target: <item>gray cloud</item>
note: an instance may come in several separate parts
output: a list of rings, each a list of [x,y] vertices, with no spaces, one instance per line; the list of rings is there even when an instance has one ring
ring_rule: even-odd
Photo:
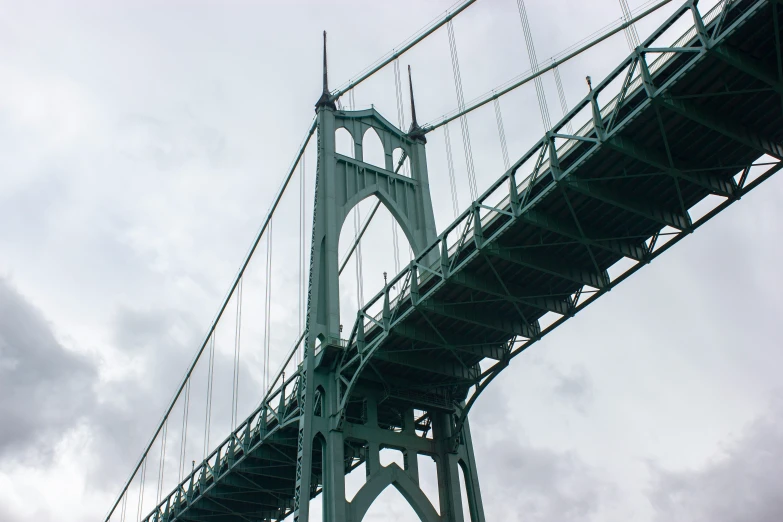
[[[649,497],[656,511],[656,520],[671,522],[683,521],[696,522],[763,522],[783,519],[783,474],[780,469],[783,458],[783,402],[778,402],[767,415],[754,421],[738,439],[727,445],[722,453],[701,469],[678,471],[669,471],[653,467],[654,485]]]
[[[183,6],[120,2],[107,9],[88,3],[51,4],[42,18],[40,3],[0,2],[0,74],[0,158],[0,272],[13,273],[18,291],[3,289],[0,312],[0,461],[27,459],[12,471],[0,470],[0,479],[12,485],[0,493],[0,520],[88,520],[102,516],[156,425],[266,209],[310,118],[320,87],[320,30],[328,29],[332,88],[375,59],[454,2],[342,5],[247,5],[243,2]],[[644,494],[648,460],[661,466],[727,436],[778,382],[779,355],[770,349],[781,278],[777,268],[781,185],[774,180],[711,224],[522,356],[494,382],[471,415],[486,509],[489,520],[649,520],[653,515]],[[514,2],[478,2],[454,21],[467,100],[529,68]],[[711,499],[727,496],[729,471],[773,477],[759,466],[743,471],[739,449],[697,472],[658,471],[653,494],[660,519],[710,514]],[[621,15],[616,0],[597,2],[527,2],[539,58],[548,57]],[[420,124],[456,107],[446,34],[442,30],[400,61],[413,65]],[[279,334],[293,319],[298,210],[288,199],[275,220],[274,345],[285,351],[292,336]],[[511,159],[525,151],[543,132],[531,84],[501,101]],[[585,74],[598,78],[628,52],[621,34],[613,40],[561,67],[566,98],[572,103],[586,94]],[[469,116],[480,191],[503,170],[493,112],[491,108]],[[210,447],[229,433],[232,337],[230,316],[220,338]],[[375,291],[392,256],[388,223],[377,217],[365,246],[365,297]],[[443,135],[439,130],[427,143],[436,217],[441,228],[452,220]],[[50,450],[73,427],[87,428],[90,452],[77,469],[60,476]],[[395,122],[394,83],[388,69],[356,89],[359,107],[374,106]],[[192,392],[186,466],[203,453],[204,366],[199,367]],[[258,343],[243,343],[240,418],[259,397]],[[178,404],[169,425],[165,491],[177,479],[182,410]],[[451,127],[461,207],[469,200],[459,129]],[[383,502],[374,511],[380,520],[407,519]],[[559,115],[552,77],[545,78],[553,121]],[[307,206],[311,204],[315,157],[308,156]],[[27,489],[35,493],[39,511],[13,510],[27,501]],[[152,491],[158,463],[155,446],[147,475]],[[737,501],[760,520],[766,512],[749,507],[749,494]],[[66,494],[81,508],[60,513]],[[263,288],[252,288],[247,277],[246,297],[263,296]],[[663,14],[639,27],[642,35],[662,20]],[[82,479],[87,491],[72,492],[65,487]],[[248,312],[247,323],[261,323],[261,313]],[[28,469],[36,477],[26,484],[17,479]],[[297,23],[272,23],[258,32],[259,19]],[[71,343],[89,353],[89,359],[69,349]]]
[[[558,452],[545,448],[538,448],[514,439],[506,438],[493,444],[488,456],[492,463],[491,468],[482,472],[482,477],[487,477],[481,487],[489,519],[500,519],[538,522],[587,520],[598,513],[607,496],[611,494],[613,488],[573,452]]]
[[[97,373],[93,361],[62,346],[40,311],[33,306],[4,278],[0,278],[0,395],[3,399],[0,403],[0,458],[23,459],[52,456],[54,445],[62,435],[83,420],[93,407]]]
[[[591,378],[583,366],[577,366],[564,371],[559,371],[554,365],[551,369],[555,374],[557,381],[553,388],[553,392],[555,396],[571,405],[583,414],[593,397],[593,387]]]

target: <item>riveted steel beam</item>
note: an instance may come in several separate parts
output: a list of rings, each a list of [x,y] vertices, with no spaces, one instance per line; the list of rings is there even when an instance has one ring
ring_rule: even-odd
[[[494,277],[482,276],[464,269],[458,273],[453,275],[448,282],[455,284],[496,297],[500,298],[509,302],[533,307],[546,312],[554,312],[562,315],[569,313],[569,305],[566,300],[551,298],[528,297],[518,296],[513,293],[508,292],[496,281]]]
[[[532,252],[528,249],[505,247],[496,243],[484,249],[485,254],[544,273],[558,277],[565,280],[599,289],[609,284],[609,279],[606,273],[599,274],[587,269],[563,265],[561,261],[556,260]]]
[[[643,244],[630,242],[626,240],[614,238],[603,238],[594,236],[588,231],[583,233],[573,224],[569,222],[536,210],[530,210],[521,216],[521,219],[529,223],[592,247],[598,248],[624,257],[629,257],[636,260],[642,260],[646,254]]]
[[[624,195],[620,195],[604,184],[600,184],[594,181],[579,179],[572,176],[563,182],[567,188],[622,209],[631,212],[655,222],[681,230],[687,230],[690,226],[690,218],[679,213],[664,209],[651,204],[635,200]]]
[[[498,360],[502,359],[505,353],[505,349],[501,342],[480,342],[468,343],[464,337],[459,338],[453,337],[443,332],[439,335],[421,328],[416,327],[405,323],[401,323],[392,327],[392,333],[411,340],[443,348],[450,348],[458,352]]]
[[[735,188],[730,181],[712,175],[706,172],[697,172],[690,168],[683,170],[671,167],[665,155],[656,150],[638,143],[632,139],[620,136],[615,136],[604,142],[613,150],[654,167],[662,172],[681,180],[689,182],[708,190],[713,193],[726,197],[734,197]]]
[[[769,70],[767,66],[754,57],[740,50],[726,44],[722,44],[711,49],[712,54],[727,64],[744,73],[768,85],[780,94],[783,94],[783,85],[774,71]]]
[[[717,112],[711,112],[690,101],[663,96],[655,98],[655,103],[691,120],[755,150],[763,154],[767,154],[778,159],[783,159],[783,145],[777,143],[770,139],[759,135],[748,129],[738,122],[734,122],[725,117],[721,117]]]
[[[491,316],[480,310],[476,307],[472,307],[461,305],[456,306],[433,298],[428,300],[420,305],[421,308],[440,316],[479,326],[488,329],[500,332],[516,335],[520,335],[528,338],[537,336],[540,331],[537,325],[529,325],[516,321],[507,320],[496,316]]]

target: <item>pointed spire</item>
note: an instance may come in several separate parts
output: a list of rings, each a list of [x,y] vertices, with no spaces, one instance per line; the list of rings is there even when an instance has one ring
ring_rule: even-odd
[[[327,58],[326,35],[326,30],[323,33],[323,89],[322,94],[315,106],[316,108],[325,107],[335,110],[336,108],[335,104],[331,97],[328,87]]]
[[[412,81],[411,67],[408,65],[409,86],[410,90],[410,95],[412,115],[412,128],[418,128],[418,125],[416,115],[414,96]]]
[[[409,87],[410,91],[410,97],[412,116],[412,120],[410,128],[408,133],[412,138],[421,140],[422,142],[426,143],[426,140],[417,122],[413,88],[412,81],[412,77],[411,68],[408,64]]]

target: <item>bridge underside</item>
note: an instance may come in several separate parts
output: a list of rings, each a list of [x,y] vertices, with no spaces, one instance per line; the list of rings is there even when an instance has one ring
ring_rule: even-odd
[[[653,50],[628,60],[630,86],[612,103],[600,106],[603,82],[582,104],[595,114],[590,123],[570,139],[557,127],[507,173],[442,235],[435,248],[441,261],[433,265],[417,262],[391,281],[401,293],[395,299],[382,291],[362,312],[346,347],[326,345],[318,355],[319,372],[340,378],[345,415],[340,429],[357,432],[367,424],[366,398],[377,398],[377,424],[393,437],[407,428],[403,412],[415,409],[412,431],[421,441],[418,451],[427,455],[432,417],[440,412],[463,417],[477,394],[514,356],[779,170],[783,151],[783,73],[781,69],[782,7],[777,2],[738,0],[728,12],[705,17],[706,46],[696,30],[656,63]],[[147,520],[227,521],[282,519],[292,511],[296,471],[298,411],[296,378],[290,378],[279,403],[267,402],[171,495]],[[346,439],[345,472],[363,463],[367,453],[361,437]],[[311,496],[319,494],[323,482],[320,449],[315,450]]]

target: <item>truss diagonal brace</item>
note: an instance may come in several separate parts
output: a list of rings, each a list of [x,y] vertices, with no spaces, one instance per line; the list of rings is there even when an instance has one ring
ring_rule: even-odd
[[[573,176],[563,182],[568,188],[580,193],[614,206],[636,214],[649,220],[681,230],[686,230],[690,228],[690,220],[687,216],[648,204],[630,199],[615,193],[612,189],[598,184],[597,182],[578,179]]]
[[[556,233],[589,246],[605,250],[624,257],[629,257],[638,261],[644,260],[646,252],[641,243],[637,244],[625,240],[610,238],[595,238],[584,235],[575,227],[571,224],[550,215],[534,210],[530,210],[521,216],[522,220],[539,227]]]
[[[764,64],[752,56],[733,47],[723,44],[712,49],[712,53],[722,61],[740,71],[759,80],[773,88],[778,93],[783,95],[783,84],[778,79],[776,74],[768,69]]]
[[[558,277],[579,284],[601,289],[608,285],[609,281],[608,274],[598,274],[589,270],[578,269],[561,266],[558,262],[518,249],[514,249],[494,244],[484,249],[485,254],[522,266]]]
[[[533,338],[538,336],[540,332],[538,325],[527,325],[517,321],[506,320],[496,317],[490,317],[480,313],[475,310],[466,310],[464,306],[458,305],[452,305],[446,302],[429,299],[421,303],[420,308],[441,316],[480,326],[481,327],[512,335],[520,335],[529,338]]]
[[[505,350],[503,345],[498,342],[485,342],[481,343],[467,344],[465,339],[453,339],[447,336],[445,340],[447,344],[444,344],[442,339],[438,336],[423,330],[423,329],[403,323],[393,326],[391,333],[407,339],[437,347],[451,349],[454,351],[476,356],[476,355],[495,360],[501,360],[505,355]]]
[[[546,312],[550,311],[561,315],[565,315],[569,313],[569,304],[564,300],[560,300],[553,298],[543,298],[521,297],[507,293],[499,284],[492,279],[487,277],[482,277],[474,273],[470,273],[465,269],[454,275],[449,279],[449,282],[502,299],[519,304],[533,307]]]
[[[733,198],[735,194],[735,188],[729,181],[701,172],[689,172],[671,167],[667,158],[660,153],[625,137],[615,136],[605,142],[608,146],[620,153],[649,165],[663,172],[681,180],[692,183],[708,190],[713,193],[726,197]]]
[[[783,146],[762,136],[757,135],[737,122],[730,122],[706,110],[694,103],[689,101],[662,96],[656,99],[656,103],[695,122],[760,152],[779,159],[783,159]]]

